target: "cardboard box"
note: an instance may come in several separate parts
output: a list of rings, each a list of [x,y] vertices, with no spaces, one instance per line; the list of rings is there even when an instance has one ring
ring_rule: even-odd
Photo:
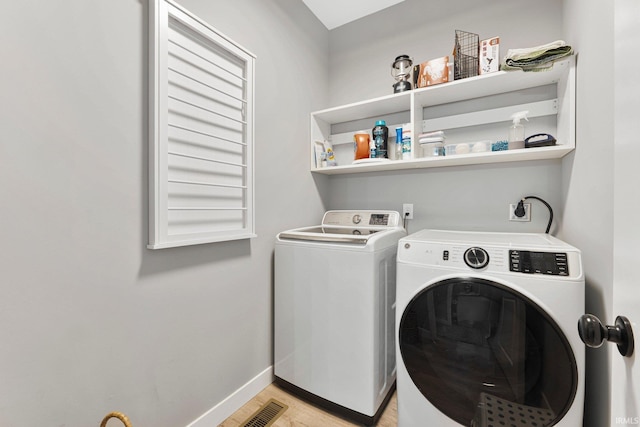
[[[482,40],[480,44],[480,74],[485,74],[497,71],[499,71],[500,60],[499,55],[499,37],[493,37],[493,38]]]
[[[414,66],[414,88],[421,88],[447,82],[452,81],[453,77],[453,64],[449,62],[449,56],[433,59]]]

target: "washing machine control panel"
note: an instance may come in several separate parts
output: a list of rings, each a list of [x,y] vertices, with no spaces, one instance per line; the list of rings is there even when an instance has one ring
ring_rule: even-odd
[[[322,226],[361,226],[393,228],[401,225],[399,212],[393,211],[354,211],[336,210],[334,211],[327,211],[324,216],[322,222]]]
[[[567,253],[549,252],[539,252],[529,251],[509,250],[510,267],[510,271],[515,272],[534,274],[534,273],[561,276],[569,276],[569,271]]]

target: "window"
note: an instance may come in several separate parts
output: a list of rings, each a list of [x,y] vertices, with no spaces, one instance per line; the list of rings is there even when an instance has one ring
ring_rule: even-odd
[[[255,56],[250,53],[171,0],[155,0],[151,2],[150,43],[150,130],[149,171],[150,175],[149,232],[149,248],[154,249],[250,238],[254,236],[254,185],[253,164],[254,76]]]

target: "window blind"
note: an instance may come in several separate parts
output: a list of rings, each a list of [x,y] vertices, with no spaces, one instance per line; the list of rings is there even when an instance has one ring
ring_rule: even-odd
[[[186,10],[170,0],[155,0],[152,15],[151,77],[150,148],[150,205],[149,248],[154,249],[248,238],[254,237],[253,119],[255,56],[238,45]]]

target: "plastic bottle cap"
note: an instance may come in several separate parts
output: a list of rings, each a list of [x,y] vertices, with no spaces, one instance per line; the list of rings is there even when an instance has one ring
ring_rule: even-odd
[[[514,125],[518,125],[522,119],[524,119],[528,122],[528,118],[527,116],[529,113],[528,109],[527,111],[522,111],[515,113],[511,116]]]
[[[384,120],[379,120],[374,124],[377,126],[386,126],[386,121]]]

